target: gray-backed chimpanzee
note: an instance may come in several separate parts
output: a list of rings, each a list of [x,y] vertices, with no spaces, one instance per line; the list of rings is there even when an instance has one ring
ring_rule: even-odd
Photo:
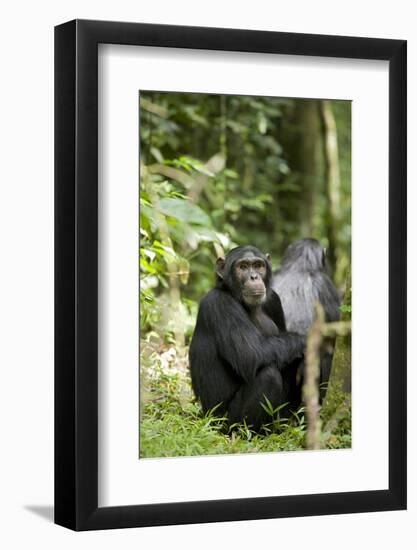
[[[286,332],[284,317],[279,296],[270,288],[271,266],[269,257],[253,246],[239,246],[230,251],[225,259],[219,258],[216,263],[216,285],[201,301],[189,355],[193,389],[205,412],[217,406],[216,414],[221,415],[227,414],[229,424],[245,421],[257,430],[266,422],[271,421],[261,405],[265,395],[275,407],[288,401],[289,386],[294,378],[298,364],[304,353],[305,337],[298,334]]]
[[[323,307],[327,323],[339,320],[340,312],[340,297],[327,272],[325,250],[316,239],[306,238],[293,243],[286,249],[280,269],[272,278],[272,287],[280,296],[288,330],[303,334],[307,333],[314,319],[315,311],[314,312],[315,302],[319,302]],[[322,356],[320,370],[320,399],[324,399],[331,369],[333,351],[326,351]],[[300,364],[298,379],[298,401],[301,401],[301,389],[304,366],[303,360]],[[334,342],[329,342],[329,346],[332,350]]]

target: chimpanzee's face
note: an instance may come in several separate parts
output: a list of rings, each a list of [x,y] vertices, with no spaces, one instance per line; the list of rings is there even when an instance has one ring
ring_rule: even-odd
[[[242,298],[246,305],[252,307],[260,305],[265,301],[266,295],[266,291],[265,280],[267,272],[267,268],[265,260],[262,258],[257,256],[251,252],[247,252],[234,263],[234,272],[235,278],[240,287]]]

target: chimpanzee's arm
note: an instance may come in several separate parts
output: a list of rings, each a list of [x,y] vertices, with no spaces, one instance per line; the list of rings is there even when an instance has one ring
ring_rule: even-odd
[[[264,311],[274,322],[277,326],[280,332],[286,332],[286,326],[284,313],[281,301],[277,293],[271,289],[269,289],[267,294],[267,298],[265,302],[262,307]]]
[[[264,337],[253,324],[244,308],[227,292],[215,289],[209,292],[200,304],[199,320],[210,332],[214,340],[219,356],[229,364],[235,372],[247,382],[254,379],[260,367],[273,364],[280,369],[303,355],[305,342],[304,337],[293,333],[283,333],[277,336]]]

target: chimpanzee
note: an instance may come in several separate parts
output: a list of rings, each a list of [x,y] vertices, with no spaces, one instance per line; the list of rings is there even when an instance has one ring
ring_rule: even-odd
[[[325,250],[317,240],[310,238],[305,238],[291,244],[285,251],[281,267],[278,272],[274,274],[272,281],[272,287],[280,296],[288,330],[303,334],[307,333],[314,319],[315,313],[315,303],[319,302],[323,307],[325,314],[326,321],[331,322],[339,320],[340,314],[340,297],[327,272]],[[322,355],[320,369],[320,400],[324,399],[331,369],[334,342],[329,342],[329,351],[325,351]],[[301,389],[304,367],[304,362],[301,360],[298,375],[299,401],[301,398]]]
[[[216,263],[216,285],[201,301],[189,355],[193,389],[205,412],[216,407],[215,414],[228,417],[229,425],[245,420],[255,431],[271,419],[261,405],[266,395],[274,408],[287,402],[291,379],[294,379],[299,361],[304,356],[305,336],[286,331],[284,316],[279,296],[270,288],[271,270],[270,258],[254,246],[240,246],[230,250],[225,259],[219,258]]]

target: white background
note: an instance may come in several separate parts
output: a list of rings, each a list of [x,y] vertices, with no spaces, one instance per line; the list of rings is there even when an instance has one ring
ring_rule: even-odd
[[[276,3],[260,0],[256,3],[242,0],[238,3],[213,0],[209,2],[155,1],[151,3],[74,0],[61,2],[15,2],[2,11],[2,79],[0,107],[1,148],[0,179],[2,194],[0,205],[2,256],[0,309],[2,318],[0,404],[1,433],[0,478],[1,521],[0,542],[5,548],[90,548],[94,545],[103,548],[222,548],[232,545],[239,548],[289,546],[293,548],[350,549],[368,544],[384,549],[402,546],[410,549],[416,544],[415,523],[417,519],[416,484],[416,406],[414,389],[417,381],[415,340],[416,328],[416,291],[409,288],[409,511],[402,512],[244,522],[225,524],[169,527],[75,534],[58,527],[45,519],[51,517],[53,457],[53,349],[53,236],[53,39],[52,26],[75,17],[303,32],[404,38],[409,40],[409,152],[416,151],[417,41],[413,2],[399,0],[395,3],[367,1],[338,4],[325,0]],[[417,280],[417,219],[414,209],[409,217],[409,281]],[[409,209],[416,206],[416,156],[409,154]]]
[[[104,506],[217,499],[384,489],[388,487],[387,400],[388,396],[388,62],[245,54],[236,52],[212,52],[106,45],[99,48],[100,170],[99,251],[99,504]],[[353,344],[352,348],[353,440],[352,449],[340,451],[267,453],[226,456],[138,460],[137,418],[138,402],[138,273],[137,269],[138,232],[138,89],[177,90],[237,94],[323,97],[352,100],[352,218]],[[369,206],[375,199],[377,203],[369,225]],[[370,261],[369,249],[381,262]],[[270,475],[277,471],[288,471],[286,476]],[[369,411],[379,411],[377,423]],[[369,326],[373,326],[370,343]]]

